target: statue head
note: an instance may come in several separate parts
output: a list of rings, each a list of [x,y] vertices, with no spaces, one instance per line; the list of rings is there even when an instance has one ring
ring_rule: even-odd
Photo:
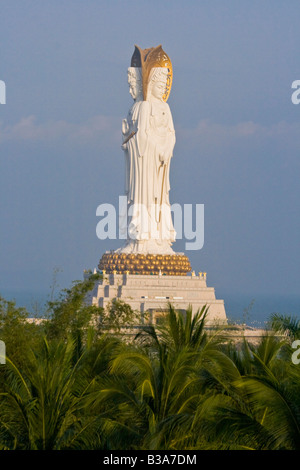
[[[132,97],[135,101],[139,101],[143,99],[142,77],[141,72],[141,68],[139,67],[129,67],[128,70],[128,76],[129,92]]]
[[[151,69],[148,81],[147,96],[147,101],[165,101],[164,98],[166,91],[167,84],[168,78],[168,69],[164,67],[155,67]]]
[[[171,90],[173,73],[171,60],[162,48],[160,44],[159,46],[146,49],[142,49],[136,46],[131,60],[131,67],[141,68],[142,83],[143,93],[143,100],[148,100],[147,96],[151,79],[151,76],[153,76],[153,69],[160,69],[164,68],[166,71],[162,78],[165,82],[165,88],[162,100],[166,102],[169,96]],[[165,81],[165,76],[167,77]]]

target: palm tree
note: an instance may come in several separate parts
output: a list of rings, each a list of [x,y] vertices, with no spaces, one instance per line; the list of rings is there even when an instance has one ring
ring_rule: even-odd
[[[87,325],[85,313],[82,323],[79,314],[68,334],[55,336],[53,330],[46,340],[40,336],[31,342],[21,362],[8,358],[2,373],[3,380],[0,389],[0,449],[175,449],[300,449],[300,368],[291,361],[291,347],[289,339],[297,339],[297,322],[286,321],[276,316],[278,331],[290,331],[289,336],[283,338],[270,334],[266,335],[256,347],[245,341],[238,349],[234,343],[225,342],[220,329],[206,329],[206,307],[193,314],[191,307],[184,314],[170,307],[163,323],[145,326],[133,341],[122,335],[115,336],[99,331],[96,326]]]
[[[142,332],[136,336],[136,344],[124,345],[120,348],[111,363],[109,376],[103,381],[101,395],[103,402],[110,404],[112,408],[110,421],[106,423],[107,430],[111,437],[111,442],[114,448],[128,448],[130,442],[136,448],[151,449],[157,449],[176,448],[177,432],[179,427],[183,426],[183,422],[190,423],[198,406],[199,398],[211,378],[205,367],[212,368],[214,363],[218,360],[218,356],[216,335],[208,335],[204,328],[207,309],[204,308],[193,316],[191,307],[186,313],[178,312],[170,305],[164,323],[156,326],[151,325],[144,327]],[[187,424],[186,429],[186,436],[191,435]],[[201,371],[206,370],[206,375]],[[181,433],[180,440],[184,437]]]
[[[151,351],[132,345],[125,348],[119,352],[112,362],[110,372],[111,376],[106,379],[103,383],[101,394],[102,400],[110,403],[113,408],[110,414],[111,418],[111,429],[119,435],[119,431],[123,430],[123,439],[127,435],[139,448],[150,449],[165,448],[168,437],[163,430],[165,425],[172,416],[187,412],[192,407],[193,401],[197,401],[198,395],[196,384],[198,379],[194,369],[193,353],[185,350],[172,354],[162,345],[158,354],[154,357]],[[119,441],[113,445],[123,445]]]
[[[42,349],[37,352],[31,351],[31,356],[26,370],[20,370],[11,360],[7,359],[8,368],[4,392],[0,396],[1,403],[0,412],[0,442],[2,448],[15,449],[37,449],[41,450],[52,449],[77,448],[81,446],[97,447],[101,446],[101,439],[98,432],[99,426],[99,416],[92,415],[90,411],[97,398],[97,388],[95,379],[89,377],[81,366],[83,355],[74,365],[74,345],[71,340],[48,343],[45,339]]]
[[[198,411],[198,416],[195,422],[195,428],[202,427],[213,442],[221,448],[256,449],[300,449],[300,402],[299,398],[300,374],[299,369],[289,361],[283,360],[281,356],[281,348],[284,342],[271,335],[262,339],[257,348],[251,347],[251,367],[247,367],[247,372],[232,382],[232,391],[228,388],[222,392],[209,396]]]
[[[300,319],[294,316],[289,316],[275,313],[271,315],[270,320],[271,327],[274,331],[283,335],[286,335],[288,339],[292,342],[295,340],[300,339]]]
[[[205,330],[205,324],[208,311],[208,307],[205,305],[194,314],[190,305],[185,312],[177,311],[170,302],[168,308],[168,312],[164,321],[156,326],[156,329],[161,338],[163,343],[170,349],[177,351],[181,350],[183,348],[188,347],[195,350],[200,348],[207,342],[207,334]],[[144,332],[150,331],[145,328]]]

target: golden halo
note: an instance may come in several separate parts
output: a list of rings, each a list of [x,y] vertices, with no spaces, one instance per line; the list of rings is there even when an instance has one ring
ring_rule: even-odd
[[[167,101],[171,91],[173,76],[173,70],[171,61],[169,57],[162,48],[161,44],[159,46],[146,49],[141,49],[139,46],[135,45],[135,49],[131,59],[131,67],[141,67],[142,73],[143,95],[145,102],[147,98],[147,91],[149,83],[149,78],[151,70],[156,67],[163,67],[168,69],[167,79],[165,92],[163,96],[163,101],[166,102]]]

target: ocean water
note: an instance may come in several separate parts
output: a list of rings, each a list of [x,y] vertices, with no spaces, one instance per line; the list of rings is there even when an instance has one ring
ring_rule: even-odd
[[[300,320],[300,295],[292,295],[288,296],[278,295],[266,295],[259,294],[255,295],[241,294],[232,294],[228,293],[218,297],[224,299],[226,314],[228,319],[235,323],[245,323],[250,326],[257,327],[264,327],[270,318],[271,314],[276,313],[284,315],[298,317]]]
[[[46,303],[50,298],[50,293],[45,291],[24,291],[20,290],[0,289],[0,296],[6,300],[15,301],[17,307],[25,307],[30,314],[35,315],[42,316],[45,309]]]
[[[257,327],[265,327],[272,313],[277,313],[294,316],[300,318],[300,295],[281,296],[279,295],[266,295],[236,294],[216,291],[216,295],[218,299],[224,299],[226,314],[228,319],[234,323],[245,323],[250,326]],[[0,291],[0,295],[7,300],[15,300],[17,307],[24,307],[32,314],[42,316],[45,310],[45,306],[50,297],[50,291],[15,291],[4,289]]]

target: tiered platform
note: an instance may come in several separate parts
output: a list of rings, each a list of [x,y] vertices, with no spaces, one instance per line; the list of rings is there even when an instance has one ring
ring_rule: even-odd
[[[202,308],[205,304],[209,306],[207,321],[207,325],[215,323],[223,324],[227,324],[225,309],[223,300],[217,300],[215,296],[215,290],[211,287],[207,287],[206,280],[206,273],[184,275],[142,274],[129,274],[131,273],[120,274],[116,272],[110,273],[103,272],[103,279],[96,283],[94,289],[89,295],[88,303],[95,305],[100,306],[105,308],[113,299],[121,300],[129,304],[133,309],[141,312],[141,317],[147,311],[150,315],[150,321],[155,323],[158,317],[162,315],[167,309],[169,301],[176,309],[182,310],[186,310],[191,304],[194,312]],[[90,273],[84,273],[88,277]]]

